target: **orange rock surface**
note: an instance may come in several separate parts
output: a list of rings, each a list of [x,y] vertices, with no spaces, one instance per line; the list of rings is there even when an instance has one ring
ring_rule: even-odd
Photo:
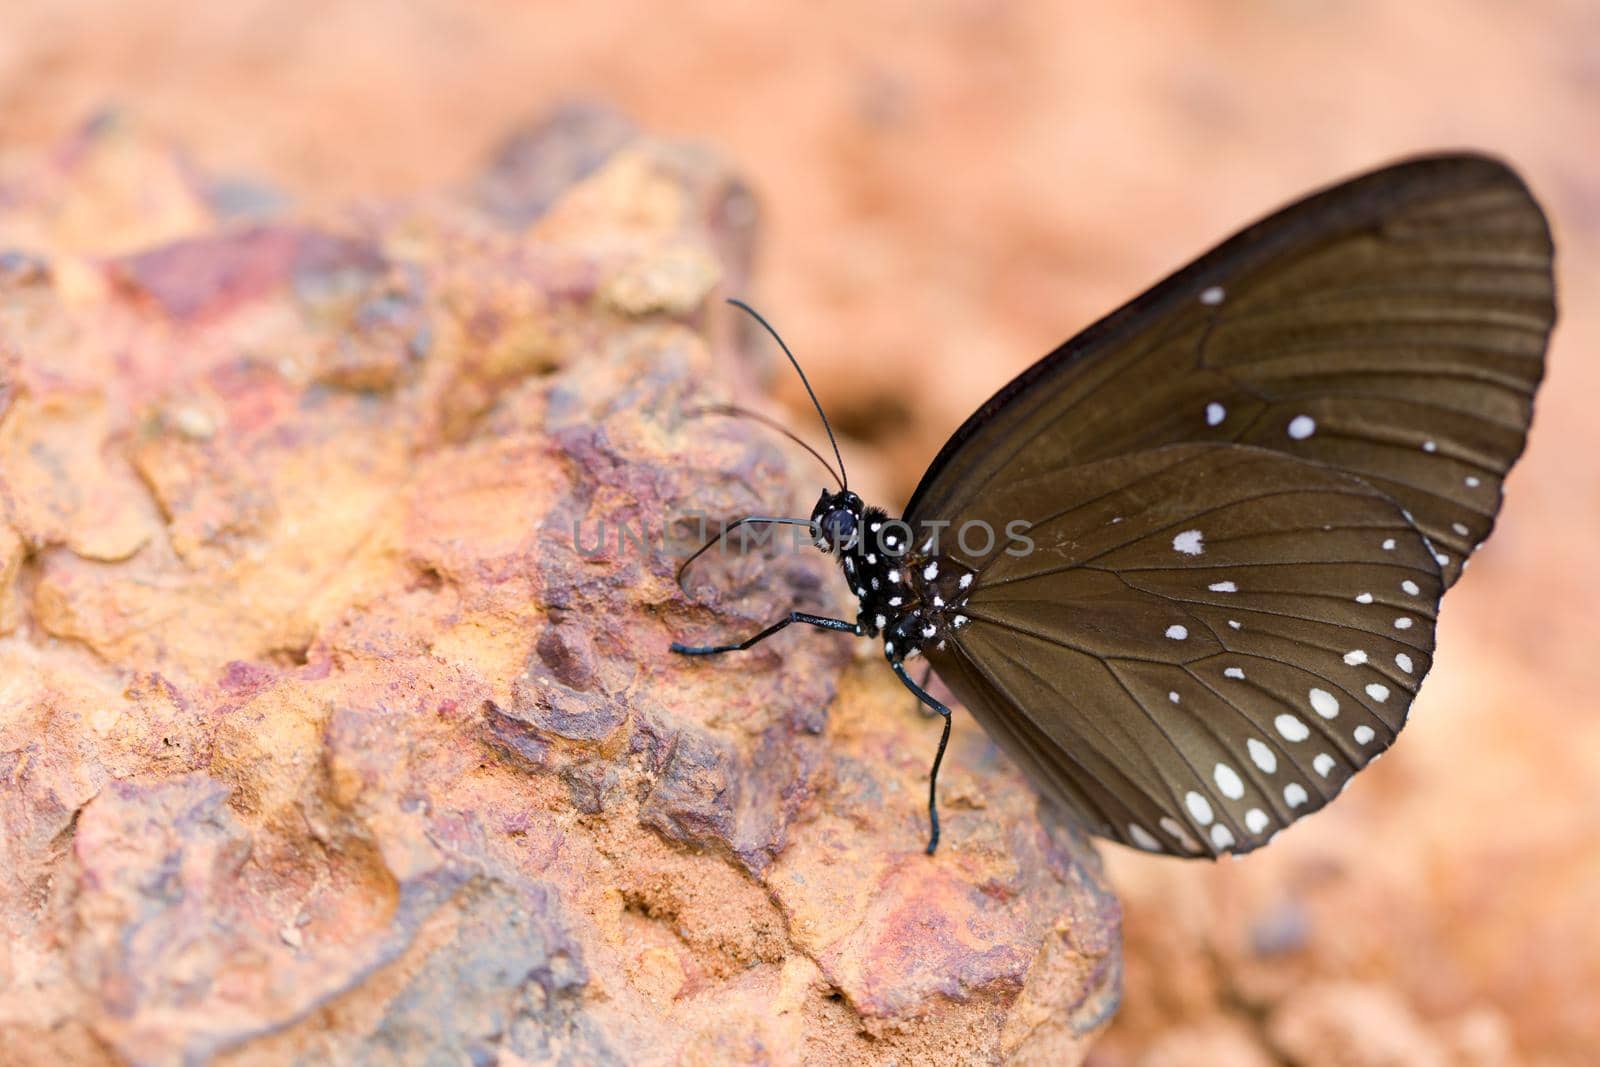
[[[634,136],[609,115],[571,109],[514,142],[471,194],[422,205],[378,205],[330,219],[230,218],[172,155],[118,122],[98,122],[0,189],[4,368],[0,466],[6,560],[0,664],[0,925],[0,1038],[8,1062],[811,1063],[904,1059],[1075,1061],[1117,1005],[1119,912],[1086,841],[1039,804],[973,727],[959,731],[946,783],[946,847],[924,856],[924,780],[938,732],[873,659],[834,635],[794,633],[737,659],[695,662],[667,653],[674,636],[755,629],[791,606],[834,607],[826,562],[812,550],[710,558],[680,592],[674,554],[623,539],[695,510],[720,518],[798,499],[786,456],[760,427],[688,414],[728,395],[742,358],[714,294],[742,286],[753,229],[748,193],[703,152]]]

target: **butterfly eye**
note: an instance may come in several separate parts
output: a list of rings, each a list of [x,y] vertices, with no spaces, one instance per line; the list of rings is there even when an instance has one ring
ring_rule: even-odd
[[[826,514],[822,522],[824,533],[836,545],[845,544],[853,538],[858,527],[854,514],[846,509],[832,509]]]

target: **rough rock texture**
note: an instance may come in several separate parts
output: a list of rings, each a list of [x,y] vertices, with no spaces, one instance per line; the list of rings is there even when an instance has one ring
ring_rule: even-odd
[[[1118,1001],[1118,911],[1085,840],[1051,817],[969,723],[958,727],[944,781],[946,844],[936,859],[923,856],[925,772],[937,732],[870,653],[832,635],[793,632],[738,659],[687,662],[666,653],[670,640],[749,632],[794,604],[834,608],[837,582],[815,553],[711,558],[682,595],[670,556],[617,537],[694,508],[716,517],[781,506],[793,495],[786,453],[757,427],[686,414],[751,375],[715,297],[744,287],[754,220],[749,194],[703,153],[642,138],[617,119],[575,108],[516,139],[467,193],[313,218],[290,217],[270,193],[240,198],[115,120],[100,121],[44,158],[10,162],[0,193],[0,1038],[8,1063],[634,1063],[1075,1062]]]

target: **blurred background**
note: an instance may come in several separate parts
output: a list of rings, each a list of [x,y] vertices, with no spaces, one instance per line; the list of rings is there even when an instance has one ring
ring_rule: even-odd
[[[1562,314],[1528,454],[1513,476],[1500,530],[1445,607],[1437,663],[1396,753],[1356,781],[1337,805],[1247,860],[1203,867],[1104,850],[1126,909],[1127,993],[1122,1014],[1093,1056],[1101,1067],[1302,1062],[1301,1050],[1338,1050],[1343,1064],[1593,1064],[1600,1056],[1600,677],[1595,657],[1600,501],[1600,313],[1591,300],[1600,272],[1600,5],[1581,0],[1534,3],[1239,0],[1228,3],[1027,4],[972,0],[863,4],[535,4],[474,0],[148,0],[5,0],[0,6],[0,155],[51,144],[109,106],[188,149],[204,168],[248,178],[309,210],[466,184],[515,126],[573,99],[609,103],[651,131],[703,141],[729,157],[755,190],[763,215],[756,299],[807,363],[846,440],[850,470],[887,505],[902,501],[945,436],[991,391],[1062,339],[1250,219],[1311,188],[1401,155],[1442,147],[1478,147],[1513,161],[1548,208],[1557,236]],[[775,378],[796,427],[811,426],[801,393]]]

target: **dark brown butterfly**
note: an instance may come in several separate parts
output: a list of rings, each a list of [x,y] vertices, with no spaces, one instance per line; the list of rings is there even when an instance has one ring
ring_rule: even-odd
[[[1193,857],[1247,852],[1332,799],[1354,774],[1393,744],[1432,658],[1438,602],[1493,527],[1506,473],[1522,451],[1554,315],[1551,236],[1540,208],[1511,169],[1485,157],[1450,154],[1402,162],[1316,193],[1255,224],[1046,355],[979,408],[942,448],[898,521],[847,490],[823,491],[810,520],[822,549],[836,551],[861,609],[855,622],[794,613],[744,643],[673,650],[698,655],[744,649],[796,621],[884,640],[885,657],[908,689],[947,719],[930,781],[931,853],[940,834],[934,792],[951,712],[908,675],[904,660],[919,654],[1042,790],[1065,804],[1091,832],[1150,851]]]

